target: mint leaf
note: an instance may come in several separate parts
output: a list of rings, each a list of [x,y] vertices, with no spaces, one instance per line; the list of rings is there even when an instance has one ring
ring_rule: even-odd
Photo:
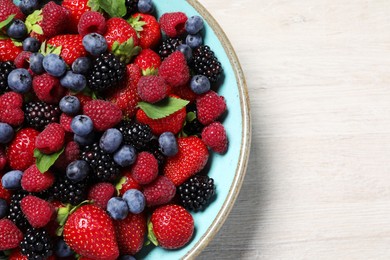
[[[64,149],[63,147],[60,151],[49,155],[41,153],[38,149],[35,149],[34,152],[34,156],[36,159],[36,163],[38,170],[42,173],[44,173],[48,171],[49,169],[55,162],[62,153],[63,153]]]
[[[13,19],[15,16],[15,14],[11,14],[13,15],[9,15],[7,19],[1,22],[0,23],[0,29],[4,28],[6,26],[11,23]]]
[[[125,14],[126,16],[127,11],[125,3],[125,0],[99,0],[98,2],[100,7],[108,14],[112,17],[123,17]]]
[[[168,97],[168,98],[153,104],[145,102],[142,101],[138,103],[138,105],[146,114],[149,118],[154,119],[158,119],[166,117],[178,111],[184,107],[189,103],[189,101],[177,98],[172,97]]]

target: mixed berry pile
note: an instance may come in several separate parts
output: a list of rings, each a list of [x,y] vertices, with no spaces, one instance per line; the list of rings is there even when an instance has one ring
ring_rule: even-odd
[[[225,98],[215,92],[222,79],[223,68],[211,48],[203,43],[204,23],[200,16],[187,17],[183,12],[156,14],[152,0],[67,0],[61,1],[21,0],[19,7],[10,0],[0,0],[0,259],[133,259],[141,249],[151,243],[166,249],[176,249],[184,246],[191,240],[196,224],[192,216],[194,212],[205,209],[212,201],[216,192],[214,180],[207,175],[207,166],[210,152],[225,154],[228,144],[226,132],[220,121],[226,110]]]

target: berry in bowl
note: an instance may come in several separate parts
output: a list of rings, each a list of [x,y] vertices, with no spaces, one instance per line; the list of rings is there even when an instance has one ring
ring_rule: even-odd
[[[0,0],[0,257],[11,259],[167,259],[192,258],[198,255],[221,227],[237,196],[245,174],[250,142],[250,128],[249,107],[244,78],[233,49],[220,28],[203,7],[196,1],[107,0],[21,1]]]

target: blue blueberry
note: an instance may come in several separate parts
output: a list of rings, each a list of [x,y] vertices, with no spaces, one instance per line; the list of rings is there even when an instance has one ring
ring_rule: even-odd
[[[118,197],[112,197],[108,202],[107,207],[107,211],[111,217],[115,220],[121,220],[125,219],[129,212],[128,206],[126,202],[122,198]]]
[[[43,66],[47,73],[55,77],[60,77],[64,75],[66,71],[66,64],[65,62],[59,55],[51,53],[44,57],[43,62]]]
[[[126,202],[130,212],[134,214],[138,214],[142,212],[144,210],[146,203],[145,197],[141,191],[134,189],[130,189],[124,193],[123,198]]]
[[[120,146],[123,140],[123,136],[121,132],[117,129],[113,128],[106,130],[102,136],[99,144],[101,149],[108,153],[114,153]]]
[[[80,136],[76,134],[74,134],[74,141],[78,143],[79,145],[84,146],[90,145],[94,143],[96,138],[94,131],[86,136]]]
[[[186,44],[192,48],[194,49],[195,48],[199,47],[203,42],[202,36],[199,34],[193,34],[195,35],[189,34],[186,38]]]
[[[90,171],[90,167],[88,163],[86,161],[82,160],[77,160],[72,162],[67,166],[66,173],[67,177],[74,182],[79,182],[85,179],[88,175]]]
[[[139,12],[144,13],[152,13],[154,9],[154,8],[152,0],[139,0],[138,4],[138,8]]]
[[[136,151],[134,147],[130,145],[124,145],[114,154],[113,158],[115,162],[119,165],[123,167],[126,167],[131,165],[135,162],[136,158]]]
[[[128,255],[124,255],[120,257],[119,260],[135,260],[137,259],[132,256]]]
[[[21,180],[23,173],[22,171],[18,170],[14,170],[6,173],[1,179],[2,185],[5,189],[17,189],[21,188]]]
[[[178,147],[176,139],[173,133],[169,132],[164,132],[166,133],[161,134],[158,141],[159,141],[159,145],[163,154],[167,156],[172,156],[176,155],[178,151]]]
[[[33,52],[37,52],[40,48],[40,43],[36,38],[32,37],[29,37],[25,39],[22,44],[23,46],[23,50],[26,51]]]
[[[84,36],[82,42],[85,49],[91,54],[95,56],[97,56],[103,53],[107,50],[107,42],[103,36],[97,33],[91,33]]]
[[[61,111],[67,114],[72,115],[78,113],[79,110],[81,105],[79,99],[75,96],[74,96],[69,95],[65,96],[60,100],[59,107]]]
[[[40,53],[32,53],[30,56],[30,68],[33,72],[37,74],[41,74],[45,71],[43,67],[43,62],[44,56]]]
[[[31,89],[32,83],[32,78],[30,74],[27,70],[23,68],[19,68],[12,71],[8,76],[8,86],[14,91],[18,93],[26,93]]]
[[[9,124],[5,123],[0,123],[0,143],[3,144],[9,143],[12,139],[14,135],[14,131],[12,127]]]
[[[24,14],[27,15],[31,14],[32,13],[39,8],[39,4],[38,0],[21,0],[19,7]]]
[[[183,53],[188,63],[189,62],[193,59],[191,58],[193,58],[192,51],[191,47],[186,44],[182,44],[178,46],[177,49],[178,50]]]
[[[66,88],[70,89],[76,92],[82,91],[86,86],[87,82],[85,76],[81,74],[77,74],[71,71],[67,71],[65,75],[60,80],[61,85]]]
[[[76,134],[76,135],[85,137],[89,135],[93,130],[93,123],[90,117],[89,117],[85,115],[77,115],[72,119],[71,126],[72,131]]]
[[[23,39],[27,34],[27,29],[25,24],[22,20],[16,19],[9,25],[9,26],[7,29],[7,33],[9,37],[16,39]]]
[[[73,255],[73,251],[71,249],[65,242],[61,237],[57,242],[55,248],[55,252],[56,256],[66,258],[64,257],[68,257],[72,255]]]
[[[202,18],[199,16],[193,16],[189,18],[185,24],[185,28],[189,35],[190,34],[196,34],[202,30],[204,26],[204,22]]]
[[[193,76],[190,83],[190,87],[193,92],[197,94],[201,94],[205,93],[209,91],[211,86],[210,83],[209,79],[206,76],[202,75],[197,75]]]
[[[79,57],[73,62],[72,66],[72,70],[74,73],[81,74],[86,74],[89,70],[91,66],[91,62],[89,58],[85,57]]]

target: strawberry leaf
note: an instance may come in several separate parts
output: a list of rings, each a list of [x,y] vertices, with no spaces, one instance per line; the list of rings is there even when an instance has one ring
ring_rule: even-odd
[[[23,45],[22,42],[18,41],[14,39],[12,39],[13,44],[18,47],[19,47]]]
[[[145,70],[142,70],[142,75],[145,76],[157,75],[158,73],[158,69],[153,67],[150,67]]]
[[[55,162],[62,153],[63,153],[64,149],[63,147],[61,150],[55,153],[49,155],[45,154],[44,154],[37,149],[34,150],[34,156],[36,159],[36,163],[38,170],[42,173],[44,173],[48,171],[49,169]]]
[[[0,23],[0,29],[4,28],[5,27],[12,22],[12,21],[15,16],[15,14],[11,14],[13,15],[9,15],[7,19],[1,22]]]
[[[117,56],[120,60],[120,61],[125,63],[127,64],[131,61],[132,57],[138,55],[142,48],[138,46],[134,46],[134,42],[133,37],[130,37],[126,42],[120,43],[117,41],[114,42],[112,46],[112,51],[116,57]]]
[[[196,114],[194,112],[191,112],[187,113],[186,117],[186,121],[191,122],[196,119]]]
[[[32,31],[38,34],[42,35],[43,33],[42,27],[40,25],[36,24],[35,24],[33,25],[32,26]]]
[[[138,37],[140,37],[140,32],[144,30],[143,27],[145,24],[146,26],[146,22],[142,21],[140,21],[141,17],[141,15],[137,15],[139,16],[129,18],[127,21],[135,30],[137,34]]]
[[[28,33],[29,33],[32,31],[36,32],[38,34],[43,34],[42,28],[38,24],[43,18],[42,14],[42,10],[36,10],[26,18],[25,23]]]
[[[122,189],[123,184],[125,184],[127,180],[127,177],[123,176],[115,186],[117,193],[118,196],[120,194],[120,190]]]
[[[156,246],[160,245],[159,244],[153,230],[153,225],[151,221],[149,221],[148,226],[148,241],[149,241],[155,245]]]
[[[87,4],[91,9],[92,11],[96,11],[100,12],[101,10],[99,3],[99,0],[89,0]]]
[[[153,104],[145,102],[142,101],[138,103],[138,105],[146,114],[149,118],[154,119],[160,119],[168,116],[178,111],[186,106],[189,102],[189,101],[177,98],[172,97],[168,97],[168,98]]]
[[[122,17],[127,14],[127,9],[125,4],[125,0],[98,0],[99,6],[108,14],[112,17]]]

